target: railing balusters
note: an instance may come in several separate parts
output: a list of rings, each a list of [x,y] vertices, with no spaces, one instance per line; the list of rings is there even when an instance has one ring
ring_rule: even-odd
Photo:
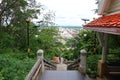
[[[77,59],[72,63],[68,65],[68,69],[72,70],[76,70],[76,67],[78,70],[79,64],[81,60],[79,57],[78,59]]]
[[[45,59],[44,60],[43,53],[44,51],[40,49],[40,50],[37,51],[37,56],[38,60],[37,61],[32,68],[26,77],[25,80],[38,80],[38,78],[44,71],[45,67],[44,66],[48,65],[46,66],[50,69],[56,69],[56,65],[53,64]],[[44,63],[45,63],[45,64],[44,65]],[[39,75],[39,76],[38,77],[38,75]]]
[[[34,66],[32,68],[29,73],[26,77],[25,80],[32,80],[32,78],[36,72],[38,68],[41,64],[41,59],[42,58],[38,59]]]
[[[43,59],[43,60],[46,65],[46,67],[53,68],[51,69],[56,69],[56,65],[55,65],[51,62],[49,60]]]
[[[25,80],[36,80],[37,78],[37,76],[35,75],[37,75],[41,72],[42,73],[44,69],[43,56],[43,49],[42,51],[41,49],[37,51],[37,55],[38,59],[37,61],[32,68],[26,77]]]
[[[72,63],[68,65],[68,70],[79,70],[81,73],[86,74],[86,58],[87,54],[86,49],[85,51],[84,49],[80,51],[81,55],[81,57],[76,60]]]

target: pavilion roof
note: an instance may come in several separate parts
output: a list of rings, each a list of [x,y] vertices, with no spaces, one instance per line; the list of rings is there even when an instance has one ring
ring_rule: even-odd
[[[94,31],[107,33],[120,35],[120,13],[118,14],[109,15],[101,17],[100,17],[97,19],[96,19],[85,25],[84,26],[85,29],[89,29]]]

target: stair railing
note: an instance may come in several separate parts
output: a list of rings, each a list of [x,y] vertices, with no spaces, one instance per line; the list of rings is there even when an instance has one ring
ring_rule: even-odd
[[[44,62],[45,70],[56,70],[56,65],[52,62],[51,61],[44,58],[43,60]]]
[[[51,62],[48,60],[44,59],[43,55],[44,51],[40,49],[40,50],[37,51],[37,56],[38,60],[37,61],[32,68],[26,77],[25,80],[38,80],[38,79],[44,71],[44,70],[48,69],[46,70],[56,70],[56,65],[55,65]]]
[[[86,49],[85,51],[84,49],[80,51],[81,55],[81,57],[77,59],[72,63],[68,65],[67,69],[70,70],[79,70],[81,73],[86,74],[86,60],[87,54]]]
[[[78,59],[77,59],[72,63],[67,66],[67,69],[70,70],[78,70],[79,64],[81,60],[79,57]]]
[[[25,80],[37,80],[39,76],[38,75],[42,74],[42,73],[44,70],[43,55],[43,49],[42,51],[41,49],[37,51],[38,59],[37,61],[32,68],[26,77]]]

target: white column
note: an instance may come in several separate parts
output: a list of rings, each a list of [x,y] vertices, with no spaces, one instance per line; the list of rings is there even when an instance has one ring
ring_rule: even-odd
[[[87,51],[83,49],[83,50],[80,51],[81,55],[80,68],[82,69],[80,69],[83,74],[86,74],[86,61]]]
[[[44,60],[43,62],[44,56],[43,55],[44,51],[41,49],[40,48],[37,52],[37,56],[38,60],[40,57],[42,61],[41,63],[42,67],[42,73],[44,70]]]

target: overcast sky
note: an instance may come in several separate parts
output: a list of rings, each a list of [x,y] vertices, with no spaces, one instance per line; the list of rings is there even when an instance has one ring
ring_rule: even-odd
[[[84,22],[84,21],[81,20],[81,18],[86,18],[91,20],[96,17],[97,17],[97,15],[96,13],[95,15],[93,10],[97,8],[97,5],[95,4],[95,0],[36,0],[39,2],[43,5],[45,5],[47,9],[52,10],[54,11],[56,16],[55,17],[55,23],[58,25],[63,25],[61,26],[65,25],[66,27],[66,25],[70,26],[68,25],[75,26],[80,26],[85,23]]]

